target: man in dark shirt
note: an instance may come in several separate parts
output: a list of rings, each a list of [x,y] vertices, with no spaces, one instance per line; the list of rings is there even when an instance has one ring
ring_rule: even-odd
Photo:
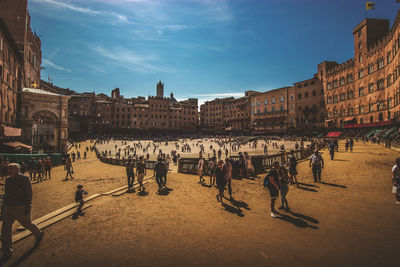
[[[128,182],[128,190],[129,192],[133,191],[133,185],[135,176],[134,175],[134,163],[132,159],[129,159],[129,160],[126,166],[126,170]]]
[[[272,167],[268,174],[267,175],[264,180],[264,187],[267,187],[269,190],[271,198],[271,217],[273,218],[277,218],[275,207],[275,202],[279,195],[279,188],[280,190],[279,183],[279,172],[278,174],[279,166],[279,162],[274,162]]]
[[[335,149],[336,147],[334,142],[333,141],[329,143],[328,147],[331,158],[332,161],[334,158]]]
[[[19,164],[13,163],[9,165],[8,171],[9,177],[5,183],[5,189],[4,204],[1,212],[3,221],[1,232],[1,239],[3,254],[5,258],[10,258],[12,251],[12,226],[15,220],[16,220],[24,227],[32,232],[36,238],[35,246],[39,245],[40,241],[42,240],[43,234],[36,225],[32,223],[31,219],[32,193],[31,185],[28,177],[20,173],[19,174],[20,168]]]
[[[159,188],[158,189],[159,192],[162,188],[163,184],[163,179],[162,179],[165,173],[165,166],[163,162],[161,157],[159,157],[158,160],[154,166],[154,175]]]
[[[220,160],[219,159],[218,164],[215,169],[216,182],[219,192],[216,196],[218,201],[220,201],[222,204],[223,202],[224,192],[224,188],[226,184],[226,169],[224,165],[222,160]]]

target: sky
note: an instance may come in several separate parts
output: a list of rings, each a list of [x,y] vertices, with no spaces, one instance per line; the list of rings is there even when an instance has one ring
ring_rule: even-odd
[[[81,92],[92,92],[110,94],[111,90],[118,87],[125,97],[147,96],[156,94],[156,83],[160,80],[165,83],[164,92],[167,97],[171,91],[178,100],[194,97],[199,99],[199,103],[219,97],[240,96],[247,90],[265,91],[291,85],[296,82],[311,78],[317,71],[317,64],[326,60],[341,62],[353,57],[353,42],[352,29],[366,17],[387,18],[392,23],[400,6],[395,0],[376,0],[375,10],[365,11],[365,1],[357,0],[172,0],[29,0],[29,9],[31,16],[31,26],[42,39],[42,79],[47,81],[49,76],[55,85]]]

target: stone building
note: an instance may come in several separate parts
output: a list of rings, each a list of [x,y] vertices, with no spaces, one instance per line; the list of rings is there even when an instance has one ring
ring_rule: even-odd
[[[198,103],[197,99],[190,99],[182,101],[177,101],[171,93],[169,98],[163,96],[164,84],[160,81],[157,85],[156,89],[159,96],[149,96],[147,99],[143,97],[124,98],[120,93],[119,87],[111,91],[111,97],[104,94],[85,93],[72,95],[69,104],[69,113],[70,117],[77,117],[82,121],[89,121],[89,130],[80,129],[82,132],[103,131],[108,131],[112,130],[115,133],[121,133],[152,132],[156,133],[161,132],[166,133],[175,132],[196,132],[198,125]]]
[[[296,120],[295,118],[296,125],[296,129],[303,132],[309,132],[313,130],[318,130],[325,126],[325,104],[323,86],[322,82],[316,73],[313,78],[298,82],[294,83],[295,91],[295,104]]]
[[[201,115],[200,120],[201,128],[203,132],[216,133],[224,133],[226,128],[228,128],[228,124],[226,123],[225,114],[225,108],[228,102],[236,100],[233,97],[223,98],[222,99],[218,98],[208,101],[201,105],[200,110]]]
[[[42,54],[41,47],[41,41],[35,32],[32,31],[30,24],[31,19],[28,10],[28,0],[0,0],[0,17],[4,22],[8,28],[11,34],[18,52],[20,53],[23,61],[23,69],[21,70],[22,80],[22,87],[31,87],[35,86],[39,88],[40,80]]]
[[[323,84],[325,95],[327,116],[326,121],[326,127],[343,127],[348,128],[369,127],[392,124],[398,121],[400,113],[400,108],[399,104],[400,96],[400,84],[398,80],[400,69],[399,61],[400,29],[398,26],[400,19],[399,11],[391,28],[389,28],[389,20],[383,19],[376,19],[366,18],[358,25],[353,29],[354,49],[355,57],[341,64],[331,63],[323,77]],[[320,63],[319,69],[325,68]]]
[[[18,50],[11,33],[2,19],[0,19],[0,125],[13,127],[17,126],[17,100],[18,92],[21,87],[23,63],[23,59]]]
[[[295,104],[296,100],[295,95],[295,87],[293,86],[271,90],[266,92],[251,95],[251,122],[252,132],[258,134],[266,134],[283,133],[295,128],[296,126],[296,115]]]
[[[67,147],[66,144],[68,137],[68,101],[71,96],[60,95],[39,89],[31,88],[25,88],[20,92],[21,102],[21,117],[22,139],[33,146],[33,151],[44,152],[66,152]]]
[[[246,91],[244,97],[237,98],[229,100],[224,103],[224,114],[223,118],[224,124],[225,129],[228,128],[228,130],[233,132],[240,133],[248,133],[251,129],[251,121],[250,117],[251,107],[251,95],[258,93],[254,91]]]

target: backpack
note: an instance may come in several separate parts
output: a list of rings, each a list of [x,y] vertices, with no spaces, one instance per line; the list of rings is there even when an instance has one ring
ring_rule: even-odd
[[[268,187],[270,183],[269,174],[267,175],[266,176],[264,180],[263,185],[264,187]]]

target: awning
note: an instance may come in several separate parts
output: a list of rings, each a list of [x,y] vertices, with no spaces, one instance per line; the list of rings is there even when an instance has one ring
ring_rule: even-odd
[[[15,149],[17,149],[21,147],[26,148],[30,150],[32,150],[32,147],[28,145],[18,142],[9,142],[7,143],[3,143],[3,145],[11,147]]]
[[[231,131],[232,129],[232,127],[229,127],[225,128],[225,131]]]
[[[4,126],[0,126],[0,136],[11,137],[16,137],[21,136],[21,130],[20,128],[16,128]]]
[[[391,121],[382,121],[380,122],[371,123],[363,124],[346,125],[344,125],[344,128],[356,128],[371,127],[375,127],[391,125]]]
[[[347,118],[343,121],[345,122],[352,121],[356,118],[354,117],[350,118]]]
[[[328,137],[338,137],[343,133],[341,132],[330,132],[325,136]]]

